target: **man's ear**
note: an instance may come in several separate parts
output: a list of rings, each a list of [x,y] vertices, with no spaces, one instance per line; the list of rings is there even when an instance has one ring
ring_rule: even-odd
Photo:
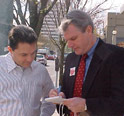
[[[9,45],[8,47],[8,51],[11,53],[12,53],[12,49]]]
[[[89,25],[88,25],[85,32],[90,33],[92,33],[92,27]]]

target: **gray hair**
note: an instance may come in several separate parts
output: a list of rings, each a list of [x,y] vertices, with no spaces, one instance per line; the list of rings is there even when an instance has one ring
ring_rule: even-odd
[[[66,17],[61,23],[61,26],[60,24],[59,29],[62,33],[65,32],[69,25],[72,24],[79,28],[81,31],[81,32],[85,32],[86,29],[89,24],[92,28],[92,33],[94,29],[93,21],[92,21],[90,16],[86,13],[80,10],[74,10],[70,12],[69,12]]]

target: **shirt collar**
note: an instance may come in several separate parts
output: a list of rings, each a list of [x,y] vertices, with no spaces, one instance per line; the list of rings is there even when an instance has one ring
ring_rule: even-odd
[[[17,65],[14,61],[12,57],[10,51],[6,56],[7,68],[8,72],[10,72],[16,68],[19,67],[23,69],[24,70],[22,67]],[[29,69],[33,70],[33,61],[30,67],[27,68],[31,68]]]
[[[9,73],[10,72],[14,69],[15,69],[17,65],[15,63],[12,58],[10,51],[6,56],[7,69]]]
[[[88,54],[87,52],[88,56],[91,56],[93,53],[99,41],[99,38],[98,38],[93,46],[88,52]]]

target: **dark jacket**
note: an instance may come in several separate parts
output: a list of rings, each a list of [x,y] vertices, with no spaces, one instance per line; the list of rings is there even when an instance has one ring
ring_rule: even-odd
[[[100,40],[94,52],[93,57],[90,64],[86,77],[86,79],[83,85],[82,95],[83,96],[81,97],[86,99],[87,108],[88,110],[87,111],[90,115],[91,116],[122,116],[124,113],[124,49],[116,46],[104,43],[102,40]],[[80,61],[80,56],[76,55],[75,53],[71,53],[67,58],[66,60],[65,69],[63,80],[63,83],[62,90],[65,94],[66,98],[72,98],[73,96],[73,91],[76,74],[72,76],[68,75],[70,74],[70,68],[76,67],[76,73],[77,73],[78,66]],[[66,108],[65,107],[64,111],[66,115],[69,114],[70,111]]]

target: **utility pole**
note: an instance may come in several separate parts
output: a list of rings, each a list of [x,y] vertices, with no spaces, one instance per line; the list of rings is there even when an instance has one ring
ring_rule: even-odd
[[[12,26],[13,16],[13,0],[0,0],[0,55],[6,54],[7,52],[8,38],[8,33]]]

